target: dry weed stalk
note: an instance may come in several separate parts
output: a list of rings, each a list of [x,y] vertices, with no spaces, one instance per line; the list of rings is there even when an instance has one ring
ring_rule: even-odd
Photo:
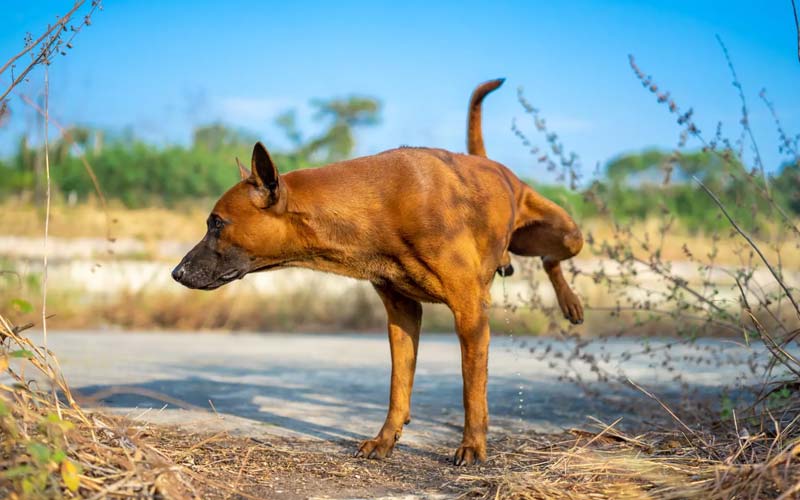
[[[103,498],[141,496],[151,497],[184,498],[191,489],[173,464],[158,450],[140,441],[137,430],[120,419],[106,415],[88,414],[78,406],[62,374],[56,357],[47,347],[47,246],[51,197],[49,159],[49,66],[53,55],[71,47],[74,36],[91,23],[91,16],[101,3],[95,0],[79,25],[69,25],[70,20],[86,1],[77,0],[70,11],[35,40],[28,36],[24,49],[0,68],[0,74],[11,68],[11,83],[0,97],[0,116],[7,114],[6,96],[38,65],[44,65],[44,108],[38,110],[43,114],[45,127],[44,146],[47,187],[44,239],[44,278],[42,290],[42,324],[44,335],[44,346],[38,346],[20,333],[30,326],[16,327],[0,315],[0,371],[5,373],[0,388],[0,489],[7,498],[53,498],[74,497]],[[25,69],[17,77],[13,73],[16,60],[38,48]],[[31,367],[39,380],[24,376],[26,367]],[[70,29],[73,34],[65,41],[61,35]],[[62,397],[67,406],[62,408]]]
[[[800,20],[798,20],[798,14],[795,0],[791,0],[792,7],[796,32],[797,36],[797,41],[798,61],[800,61]]]

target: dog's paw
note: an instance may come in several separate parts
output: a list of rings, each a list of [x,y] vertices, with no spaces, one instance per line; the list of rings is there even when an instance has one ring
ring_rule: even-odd
[[[392,453],[396,440],[384,439],[379,436],[376,438],[364,441],[360,445],[354,456],[372,459],[381,459],[390,457]]]
[[[569,320],[572,324],[582,324],[584,319],[584,313],[582,305],[579,298],[577,296],[570,288],[565,287],[557,293],[558,302],[565,319]]]
[[[455,452],[453,460],[453,464],[457,466],[478,465],[486,461],[487,457],[485,448],[462,444]]]

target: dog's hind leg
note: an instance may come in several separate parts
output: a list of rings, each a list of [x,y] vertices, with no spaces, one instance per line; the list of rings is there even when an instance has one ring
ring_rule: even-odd
[[[583,309],[580,301],[564,278],[560,262],[573,257],[580,251],[583,245],[583,238],[577,226],[563,208],[526,187],[521,200],[518,214],[517,227],[512,234],[509,249],[512,253],[523,256],[537,256],[542,257],[544,268],[554,288],[560,308],[565,317],[573,323],[578,324],[583,322]]]
[[[384,458],[390,456],[396,442],[400,437],[404,425],[410,421],[410,403],[414,377],[420,330],[422,311],[421,303],[409,298],[390,288],[376,285],[375,288],[386,307],[392,364],[389,408],[384,425],[376,437],[362,442],[355,456],[373,458]]]

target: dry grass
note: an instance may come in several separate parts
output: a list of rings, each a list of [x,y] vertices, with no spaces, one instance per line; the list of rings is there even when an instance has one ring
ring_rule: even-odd
[[[367,461],[351,457],[353,442],[325,442],[280,438],[266,440],[237,437],[224,433],[202,436],[185,434],[178,429],[162,429],[145,439],[162,451],[190,477],[195,478],[195,491],[203,498],[248,498],[369,497],[415,493],[437,493],[459,498],[540,500],[551,499],[670,499],[693,498],[725,499],[736,498],[792,498],[800,486],[800,442],[795,429],[793,441],[784,434],[720,442],[711,449],[700,450],[678,432],[628,436],[609,426],[599,425],[589,431],[575,429],[560,435],[508,435],[491,441],[492,457],[488,463],[476,468],[455,468],[449,462],[450,448],[411,448],[401,445],[391,458],[383,461]]]
[[[655,218],[633,223],[629,228],[631,233],[638,235],[640,240],[658,241],[663,235],[664,241],[660,257],[665,261],[687,261],[687,250],[694,256],[705,262],[710,262],[706,255],[714,246],[717,250],[712,263],[719,265],[742,265],[751,251],[745,242],[735,237],[731,228],[729,237],[723,237],[714,244],[711,235],[700,232],[691,232],[679,226],[675,226],[664,235],[661,228],[663,221]],[[778,261],[777,256],[780,252],[782,265],[787,269],[800,269],[800,253],[797,241],[790,238],[777,238],[779,227],[775,225],[771,227],[764,226],[760,228],[762,239],[759,243],[769,261]],[[619,232],[609,220],[597,218],[581,222],[581,228],[584,235],[593,237],[598,242],[612,242],[618,240]],[[630,249],[634,256],[647,260],[652,256],[652,249],[646,249],[641,246],[634,246]],[[777,248],[773,242],[780,242]]]
[[[45,348],[34,344],[0,316],[0,363],[9,382],[0,385],[0,495],[10,499],[71,498],[108,498],[153,497],[181,498],[191,488],[180,473],[159,450],[143,442],[140,428],[122,419],[105,414],[85,412],[73,399],[69,387],[61,374],[55,356]],[[33,370],[45,383],[40,385],[26,378],[25,373]]]
[[[62,203],[54,203],[52,207],[49,234],[54,237],[69,238],[87,237],[102,238],[110,231],[113,238],[134,238],[147,242],[165,240],[172,240],[189,242],[199,240],[205,232],[205,221],[212,206],[210,202],[200,202],[196,205],[188,205],[179,209],[168,209],[160,207],[129,209],[113,201],[109,205],[109,218],[112,224],[109,229],[105,213],[99,203],[90,201],[72,206]],[[44,223],[41,213],[42,209],[23,200],[13,200],[0,204],[0,209],[6,216],[9,223],[4,233],[8,235],[34,237],[41,237],[44,231]]]
[[[538,443],[529,439],[511,438],[511,450],[500,457],[506,463],[499,467],[500,473],[494,476],[469,478],[476,487],[472,492],[479,498],[540,499],[582,499],[586,498],[653,499],[709,498],[718,499],[745,498],[794,498],[800,487],[800,437],[795,422],[789,430],[775,434],[763,433],[750,437],[717,436],[712,446],[702,448],[690,442],[685,435],[677,432],[628,436],[609,426],[599,426],[599,433],[573,430],[571,436],[564,436],[561,440]]]

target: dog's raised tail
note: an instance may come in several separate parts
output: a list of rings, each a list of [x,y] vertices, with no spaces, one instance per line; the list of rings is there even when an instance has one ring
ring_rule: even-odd
[[[481,116],[482,101],[487,95],[498,88],[504,83],[505,79],[502,78],[485,82],[479,85],[473,92],[470,99],[468,114],[467,149],[469,154],[486,157],[482,133]]]

